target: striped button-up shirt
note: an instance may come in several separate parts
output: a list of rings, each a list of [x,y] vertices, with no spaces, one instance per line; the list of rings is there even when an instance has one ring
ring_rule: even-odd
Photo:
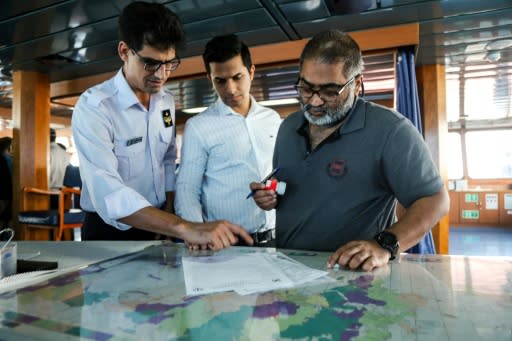
[[[281,119],[275,111],[260,105],[251,97],[251,107],[246,117],[235,112],[219,99],[202,113],[188,120],[185,128],[176,188],[176,213],[185,219],[198,222],[225,219],[240,225],[250,232],[275,227],[275,210],[267,212],[260,209],[251,198],[246,199],[250,182],[261,180],[271,170],[274,145]]]

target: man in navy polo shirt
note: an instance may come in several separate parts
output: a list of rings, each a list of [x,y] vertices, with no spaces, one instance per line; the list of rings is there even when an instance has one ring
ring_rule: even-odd
[[[384,265],[398,253],[416,244],[448,211],[449,199],[445,187],[422,137],[407,119],[398,113],[358,97],[363,78],[362,54],[356,42],[348,35],[335,30],[318,33],[306,45],[300,58],[300,77],[296,86],[303,110],[290,115],[281,125],[277,138],[273,162],[280,170],[276,177],[287,184],[286,194],[278,197],[273,190],[264,190],[264,184],[254,182],[249,186],[255,191],[254,200],[264,210],[276,208],[277,247],[335,252],[328,259],[329,268],[336,264],[354,269],[359,268],[368,271]],[[395,212],[397,200],[408,210],[397,222]]]

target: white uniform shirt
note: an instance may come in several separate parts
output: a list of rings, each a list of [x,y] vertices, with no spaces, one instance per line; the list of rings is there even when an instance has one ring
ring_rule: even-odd
[[[72,127],[74,139],[79,158],[83,189],[81,197],[81,205],[84,210],[98,213],[105,222],[123,231],[131,227],[116,220],[128,216],[145,207],[161,207],[166,199],[166,192],[174,191],[176,150],[175,137],[175,106],[173,96],[164,90],[151,95],[150,110],[146,110],[136,97],[120,70],[115,77],[88,90],[79,97],[72,118]],[[163,119],[170,116],[172,121]]]
[[[246,117],[235,112],[219,99],[202,113],[188,120],[185,127],[177,181],[175,206],[177,214],[188,220],[198,222],[224,219],[240,225],[251,233],[257,230],[275,227],[275,211],[264,211],[257,206],[252,198],[245,199],[250,190],[249,183],[260,180],[271,171],[274,146],[281,119],[276,111],[260,105],[251,97],[251,107]]]

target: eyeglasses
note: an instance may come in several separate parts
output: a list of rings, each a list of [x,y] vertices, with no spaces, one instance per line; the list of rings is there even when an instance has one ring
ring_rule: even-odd
[[[344,91],[346,87],[354,81],[360,75],[356,75],[344,84],[341,85],[337,84],[331,84],[319,86],[317,90],[314,90],[314,86],[306,81],[300,77],[295,86],[295,88],[298,94],[303,100],[308,101],[315,93],[321,99],[325,102],[332,102],[336,101],[337,97]],[[304,85],[299,84],[303,83]]]
[[[140,56],[135,50],[131,49],[132,53],[137,56],[144,65],[144,70],[151,72],[157,72],[162,65],[164,67],[164,71],[168,72],[176,70],[180,64],[180,59],[177,57],[173,59],[166,61],[159,61],[151,58]]]

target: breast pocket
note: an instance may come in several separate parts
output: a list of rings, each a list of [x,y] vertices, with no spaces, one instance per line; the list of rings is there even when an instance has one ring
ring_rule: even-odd
[[[176,146],[172,146],[173,142],[173,138],[174,134],[172,129],[170,128],[160,132],[160,136],[158,140],[157,147],[158,159],[162,161],[165,161],[171,157],[168,156],[166,157],[167,152],[168,154],[169,148],[176,148],[174,147]],[[172,155],[174,157],[176,153],[176,150],[174,149]]]
[[[118,160],[118,171],[121,177],[125,180],[138,176],[142,174],[144,169],[145,139],[141,140],[143,141],[127,146],[125,140],[121,141],[116,141],[114,144],[114,152]]]

